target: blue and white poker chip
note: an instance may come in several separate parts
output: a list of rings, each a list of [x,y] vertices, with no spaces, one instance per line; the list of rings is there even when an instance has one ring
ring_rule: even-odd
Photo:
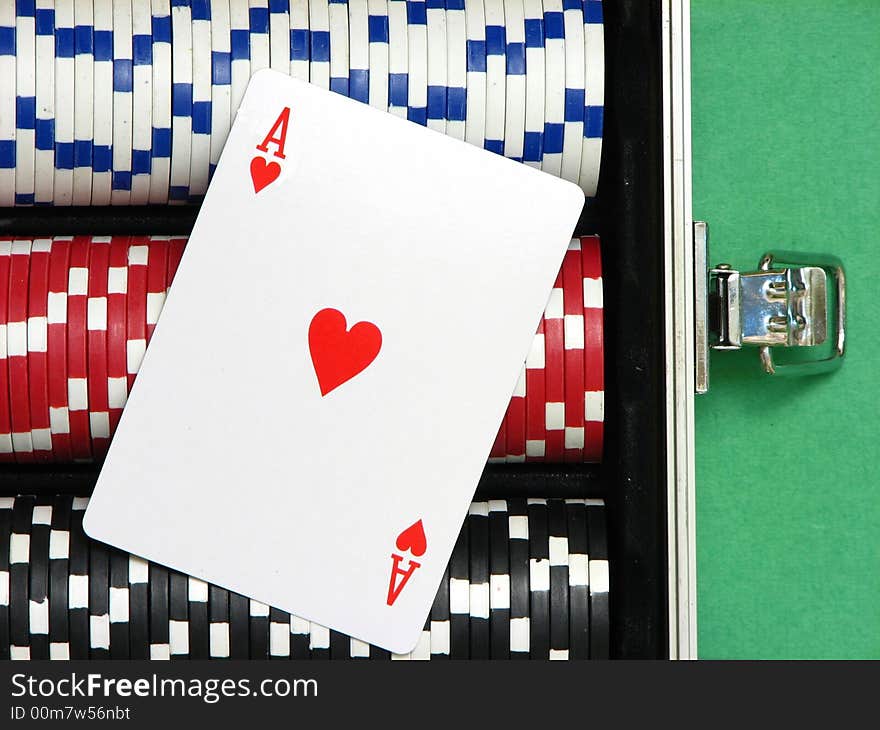
[[[446,133],[447,97],[447,55],[446,4],[445,0],[426,0],[426,21],[428,43],[427,56],[428,87],[427,92],[427,126],[442,133]]]
[[[466,102],[465,141],[476,146],[483,147],[485,138],[486,94],[486,26],[483,0],[469,0],[465,7],[466,35]]]
[[[363,103],[369,103],[369,12],[366,2],[354,2],[348,4],[349,22],[349,97]]]
[[[584,0],[583,5],[584,18],[585,60],[585,87],[583,143],[579,184],[588,197],[596,196],[601,157],[604,116],[604,83],[605,77],[603,8],[601,0]]]
[[[34,204],[36,101],[36,34],[35,21],[36,9],[33,0],[16,1],[15,29],[17,53],[16,74],[16,163],[15,196],[16,204],[27,206]]]
[[[189,196],[192,201],[199,201],[207,190],[209,177],[211,153],[212,99],[211,11],[211,2],[207,0],[192,0],[191,6],[192,12],[193,72],[192,143],[190,166],[190,185]]]
[[[169,202],[179,204],[187,201],[189,197],[190,179],[190,167],[192,144],[192,112],[193,90],[192,59],[193,54],[191,9],[189,0],[171,0],[172,37],[172,149],[170,175]]]
[[[368,35],[369,47],[368,51],[369,73],[369,104],[386,112],[389,105],[389,29],[388,8],[386,0],[367,0],[368,16]]]
[[[289,73],[290,67],[290,37],[289,33],[290,25],[289,15],[290,11],[290,5],[289,0],[269,0],[269,28],[270,50],[270,68],[285,73]]]
[[[310,46],[310,82],[322,88],[329,89],[330,83],[330,37],[328,0],[309,0]],[[365,3],[357,3],[358,6]]]
[[[486,119],[484,148],[497,154],[504,154],[505,146],[506,82],[506,30],[504,24],[504,0],[484,0],[486,28],[486,70],[487,79],[486,106]]]
[[[54,184],[54,146],[55,88],[54,79],[55,62],[54,53],[55,37],[54,5],[53,0],[37,0],[35,9],[36,95],[35,139],[35,175],[34,202],[38,205],[51,204],[53,200]]]
[[[523,0],[505,0],[506,60],[506,77],[505,144],[504,153],[507,157],[522,162],[524,154],[524,133],[526,109],[526,56]]]
[[[170,178],[171,154],[172,96],[172,52],[171,45],[172,35],[170,0],[151,0],[152,13],[151,26],[152,48],[152,112],[151,167],[149,203],[154,204],[164,204],[168,202]]]
[[[524,123],[523,163],[540,169],[543,154],[543,144],[545,97],[545,63],[543,6],[541,0],[523,0],[526,62],[526,113]]]
[[[427,38],[427,17],[425,0],[408,0],[407,5],[408,33],[408,119],[423,126],[427,126],[428,82]]]
[[[541,169],[557,176],[561,176],[565,113],[565,29],[562,0],[543,0],[544,15],[543,19],[545,59],[545,93],[543,147]]]
[[[329,20],[329,46],[332,51],[330,58],[330,74],[329,89],[346,97],[349,93],[349,52],[348,5],[346,0],[329,0],[328,6]]]
[[[577,183],[580,173],[581,152],[583,146],[584,102],[584,21],[582,0],[563,0],[563,11],[565,39],[565,93],[564,132],[561,174],[564,179]]]
[[[149,203],[152,168],[152,114],[153,104],[152,81],[152,54],[153,46],[151,9],[145,2],[132,2],[132,52],[133,108],[131,205],[145,205]]]
[[[91,152],[92,182],[91,205],[109,205],[111,200],[113,145],[113,81],[114,77],[113,56],[113,25],[112,0],[94,0],[93,7],[94,26],[93,31],[93,132]],[[60,59],[56,59],[56,89],[61,84]],[[60,134],[60,115],[56,122],[56,140]],[[56,7],[56,28],[59,24],[60,2]],[[56,203],[58,203],[58,173],[56,169]],[[56,168],[58,165],[58,145],[56,141]]]
[[[446,0],[447,76],[446,105],[446,134],[460,140],[465,140],[465,133],[467,106],[467,39],[465,5],[465,0]]]
[[[230,129],[231,115],[231,44],[230,5],[229,0],[213,0],[211,4],[211,94],[210,172],[213,174]],[[285,49],[285,72],[289,63],[287,49]],[[286,13],[283,20],[287,23],[288,19]],[[283,36],[288,36],[287,26]]]
[[[251,67],[251,75],[262,69],[270,67],[269,17],[268,0],[249,0],[250,53]]]
[[[290,76],[303,81],[309,81],[310,45],[309,31],[310,27],[308,3],[304,0],[295,0],[291,5],[289,14],[290,52]],[[347,5],[343,3],[343,10],[347,15]],[[347,32],[347,18],[346,20],[346,34]]]
[[[74,144],[73,149],[73,205],[84,206],[92,203],[92,177],[95,106],[94,99],[94,12],[92,0],[74,0],[74,89],[57,89],[61,93],[56,94],[56,103],[69,105],[71,95],[73,99]]]
[[[132,155],[133,87],[132,10],[131,0],[113,0],[113,87],[112,182],[111,205],[127,205],[131,203]]]
[[[236,2],[230,2],[230,35],[231,57],[231,119],[234,119],[246,89],[251,74],[250,59],[250,31],[249,10],[243,0]]]
[[[409,81],[407,11],[407,5],[406,0],[388,0],[389,58],[389,85],[388,112],[406,119],[408,108],[408,87]]]
[[[4,93],[0,93],[0,206],[9,207],[15,205],[16,143],[15,110],[16,96],[16,60],[15,8],[13,3],[0,3],[0,89],[5,89]]]

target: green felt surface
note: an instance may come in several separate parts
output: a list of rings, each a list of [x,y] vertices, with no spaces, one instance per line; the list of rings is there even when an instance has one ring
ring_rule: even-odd
[[[880,2],[876,0],[692,0],[694,214],[710,222],[711,262],[754,268],[762,252],[773,247],[837,253],[848,267],[848,360],[835,375],[787,380],[762,375],[755,353],[712,353],[711,392],[696,401],[700,656],[704,658],[880,658],[880,387],[880,282],[877,263],[880,250]]]

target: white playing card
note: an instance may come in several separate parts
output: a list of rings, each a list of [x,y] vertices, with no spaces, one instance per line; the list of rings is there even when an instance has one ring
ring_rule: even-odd
[[[276,72],[260,71],[248,87],[83,522],[89,536],[400,654],[414,648],[582,207],[583,193],[571,184]]]

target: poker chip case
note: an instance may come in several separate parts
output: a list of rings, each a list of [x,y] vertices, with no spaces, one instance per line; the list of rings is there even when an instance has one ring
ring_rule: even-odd
[[[693,397],[696,387],[694,242],[690,203],[689,0],[606,0],[583,4],[600,7],[604,30],[604,109],[598,187],[589,195],[575,234],[601,239],[604,324],[604,449],[600,463],[488,463],[414,658],[514,656],[538,652],[542,658],[694,658],[696,654]],[[0,522],[0,572],[9,575],[10,593],[49,598],[44,615],[28,616],[11,600],[0,620],[0,644],[29,647],[28,658],[49,658],[51,645],[65,645],[68,658],[274,657],[281,641],[285,656],[389,658],[376,649],[227,592],[100,545],[90,549],[81,528],[82,511],[98,470],[91,464],[9,463],[0,466],[0,498],[7,498]],[[50,238],[58,236],[186,237],[197,213],[196,205],[94,205],[97,196],[178,203],[203,191],[220,150],[197,106],[211,90],[211,74],[193,60],[189,116],[170,116],[161,124],[190,124],[187,151],[168,149],[167,160],[151,169],[161,177],[157,199],[155,180],[137,179],[144,131],[135,116],[128,140],[108,141],[105,119],[94,113],[92,159],[107,146],[122,157],[120,179],[111,154],[92,182],[92,206],[12,205],[0,209],[0,237]],[[387,105],[391,113],[409,114],[394,76],[402,58],[395,46],[407,5],[387,0],[388,24],[375,35],[371,24],[359,42],[362,18],[351,9],[368,0],[349,0],[349,73],[343,82],[336,55],[323,53],[340,28],[339,2],[307,3],[314,13],[304,30],[289,2],[290,45],[308,52],[289,59],[293,76],[305,70],[335,91],[369,95],[374,78],[358,74],[360,61],[389,77]],[[409,25],[409,101],[425,92],[424,119],[412,119],[465,139],[467,110],[456,107],[456,89],[470,88],[465,66],[449,60],[443,79],[435,67],[420,68],[411,50],[438,38],[429,14],[424,38]],[[170,3],[185,6],[192,25],[151,26],[153,36],[187,35],[152,56],[153,70],[183,52],[230,53],[230,86],[213,101],[234,109],[241,82],[235,44],[200,45],[202,3]],[[95,55],[88,69],[56,63],[54,80],[85,74],[101,89],[100,22],[146,23],[139,0],[112,6],[95,1],[93,23]],[[517,572],[545,558],[547,590],[538,598],[515,590]],[[606,591],[591,604],[576,556],[588,553],[598,566],[592,580]],[[274,66],[276,50],[267,37],[251,37],[249,63]],[[445,7],[447,48],[466,39],[448,13],[468,4],[427,2],[427,13]],[[73,196],[78,172],[72,162],[71,179],[56,170],[53,191],[24,191],[23,195]],[[56,119],[54,135],[69,134],[71,143],[85,112],[74,104],[68,120]],[[510,581],[509,604],[492,605],[489,588],[497,576]],[[235,29],[237,1],[230,0],[215,21]],[[498,71],[491,58],[491,37],[484,38],[482,64],[488,76]],[[527,95],[526,83],[507,85],[513,110]],[[486,115],[485,147],[491,149],[489,130],[493,123],[502,141],[512,133]],[[119,50],[137,79],[139,47]],[[562,529],[568,534],[565,558],[554,552],[552,539]],[[597,616],[606,617],[609,634],[581,629]],[[589,168],[568,172],[589,188]],[[126,112],[150,106],[137,92]],[[184,155],[206,163],[188,166],[182,191]],[[504,5],[487,0],[481,5],[487,16]],[[63,16],[59,2],[54,23],[81,24]],[[39,143],[25,165],[40,166]],[[120,103],[112,79],[108,79],[111,105]],[[586,115],[579,130],[590,150]],[[34,624],[47,627],[45,636],[27,631]],[[172,107],[161,98],[154,116]],[[511,4],[528,13],[529,1]],[[274,3],[250,3],[252,11]],[[268,11],[266,27],[278,20]],[[514,153],[527,162],[529,150]]]

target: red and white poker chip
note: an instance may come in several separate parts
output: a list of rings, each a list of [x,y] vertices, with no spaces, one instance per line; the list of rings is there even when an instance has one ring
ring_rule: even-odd
[[[502,463],[506,461],[506,433],[507,411],[501,423],[488,459],[489,463]]]
[[[47,364],[47,318],[48,296],[49,262],[52,243],[47,237],[32,240],[29,267],[27,337],[28,388],[29,392],[31,432],[35,461],[44,462],[49,460],[52,454],[52,443],[50,427]]]
[[[127,291],[127,315],[126,319],[127,337],[125,354],[128,392],[130,393],[146,348],[147,336],[146,320],[147,316],[147,289],[149,248],[146,237],[132,237],[129,242],[127,257],[128,276]]]
[[[129,236],[114,236],[110,242],[107,287],[107,332],[106,339],[107,361],[107,379],[109,426],[110,437],[114,433],[127,399],[128,392],[126,355],[127,343],[127,301]]]
[[[526,407],[527,391],[525,363],[519,375],[508,409],[506,419],[506,447],[505,462],[510,463],[521,463],[525,461],[526,434]]]
[[[545,460],[552,463],[561,463],[564,457],[565,407],[564,333],[562,277],[561,271],[556,280],[545,311],[545,403],[545,423],[546,437]]]
[[[75,461],[87,461],[92,459],[92,449],[89,416],[89,390],[88,386],[89,364],[87,331],[89,264],[91,246],[89,236],[75,236],[70,244],[67,296],[67,374],[68,412],[72,453]]]
[[[57,237],[53,239],[50,255],[47,306],[47,373],[50,427],[52,440],[53,460],[65,462],[73,459],[71,447],[67,384],[67,301],[68,271],[71,237]]]
[[[30,422],[30,414],[27,345],[27,318],[31,240],[27,239],[15,239],[12,245],[8,298],[7,353],[7,361],[9,372],[9,391],[13,447],[17,463],[31,463],[35,462]]]
[[[12,446],[11,416],[10,411],[7,354],[7,326],[8,300],[5,296],[0,301],[0,463],[9,463],[15,461]],[[0,282],[9,283],[12,243],[11,239],[1,239],[0,244]]]
[[[93,237],[91,241],[89,260],[87,316],[89,421],[93,456],[97,459],[103,458],[109,446],[110,437],[109,420],[109,404],[107,382],[107,288],[109,264],[110,237]]]
[[[526,462],[537,462],[544,461],[546,445],[545,412],[545,347],[544,343],[545,331],[545,323],[542,317],[526,361],[526,387],[528,396],[526,400]]]
[[[151,237],[148,244],[147,299],[146,322],[146,340],[148,345],[164,303],[167,289],[167,268],[170,238],[166,237]]]
[[[584,410],[582,406],[584,390],[584,340],[583,317],[583,288],[580,239],[572,239],[564,258],[562,270],[563,282],[565,394],[565,419],[564,462],[575,463],[583,461],[584,441]]]
[[[590,462],[601,462],[604,433],[604,356],[603,287],[600,242],[597,236],[581,237],[583,285],[584,323],[584,403],[585,437],[584,460]]]
[[[171,286],[179,265],[182,258],[187,241],[187,238],[173,237],[168,241],[168,255],[166,279],[166,292]]]

